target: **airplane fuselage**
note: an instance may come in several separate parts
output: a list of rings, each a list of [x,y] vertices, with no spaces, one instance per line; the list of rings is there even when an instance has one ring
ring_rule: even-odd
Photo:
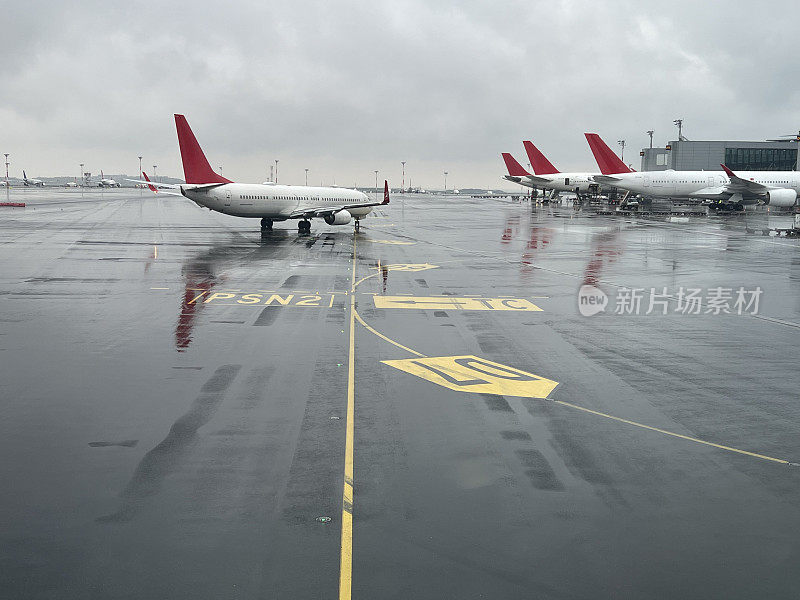
[[[243,217],[265,218],[275,220],[285,220],[298,211],[305,209],[322,209],[327,206],[335,207],[350,204],[370,203],[370,198],[361,191],[340,188],[259,184],[228,183],[209,188],[194,189],[192,184],[181,185],[181,193],[199,205],[224,214]],[[355,219],[363,217],[372,211],[371,207],[347,209]]]
[[[549,183],[537,183],[536,186],[554,190],[558,192],[574,192],[580,194],[584,194],[596,190],[599,184],[592,179],[592,173],[574,172],[572,173],[558,173],[542,175],[536,175],[537,178],[544,178],[549,180]]]
[[[650,197],[683,197],[716,200],[727,200],[733,195],[723,188],[731,183],[724,171],[668,171],[661,171],[626,173],[617,174],[610,176],[618,180],[611,185]],[[800,172],[790,171],[743,171],[736,174],[743,178],[773,189],[790,189],[796,192],[800,189]],[[745,193],[735,200],[743,204],[754,204],[759,202],[761,195]]]

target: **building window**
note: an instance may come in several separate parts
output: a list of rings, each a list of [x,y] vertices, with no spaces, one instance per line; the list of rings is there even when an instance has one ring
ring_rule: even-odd
[[[797,148],[725,148],[725,164],[732,170],[739,170],[792,171],[797,169]]]

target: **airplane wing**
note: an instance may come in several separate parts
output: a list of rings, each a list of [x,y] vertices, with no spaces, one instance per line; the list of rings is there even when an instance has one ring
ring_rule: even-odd
[[[529,174],[524,176],[527,179],[533,183],[544,185],[550,184],[554,183],[552,178],[547,178]]]
[[[323,217],[344,210],[384,205],[388,205],[390,200],[389,196],[388,181],[385,180],[384,193],[384,197],[383,202],[351,204],[344,204],[337,206],[311,207],[296,210],[289,214],[287,218],[302,218]]]
[[[752,194],[763,194],[773,188],[753,181],[742,178],[738,176],[724,164],[721,164],[721,166],[730,179],[730,183],[725,186],[725,191],[733,193],[741,193],[746,192]]]
[[[617,182],[622,181],[622,179],[608,175],[602,175],[596,174],[592,176],[592,180],[598,183],[612,185]]]
[[[182,188],[188,191],[196,191],[206,189],[210,189],[224,185],[226,183],[195,184],[190,186],[162,183],[156,183],[155,185],[143,171],[144,180],[125,179],[128,181],[144,184],[154,193],[158,193],[158,191],[163,189],[172,190],[179,190]],[[169,195],[177,195],[181,196],[184,194],[177,192],[164,192]]]

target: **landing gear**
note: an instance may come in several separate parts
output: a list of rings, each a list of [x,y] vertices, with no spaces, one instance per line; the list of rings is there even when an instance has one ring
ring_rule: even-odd
[[[311,226],[311,225],[310,221],[306,220],[302,220],[298,222],[298,231],[301,233],[306,233],[310,232]]]
[[[271,231],[273,227],[273,221],[270,219],[266,218],[262,218],[261,221],[261,230],[264,231]]]
[[[355,231],[359,231],[360,229],[360,219],[358,218],[356,218],[354,222],[354,225]]]

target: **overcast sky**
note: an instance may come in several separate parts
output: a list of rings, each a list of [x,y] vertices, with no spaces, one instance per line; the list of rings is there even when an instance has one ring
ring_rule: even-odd
[[[522,139],[531,139],[560,170],[596,169],[582,133],[598,131],[614,148],[618,139],[627,139],[626,160],[639,167],[638,150],[647,145],[646,130],[654,128],[656,145],[677,138],[673,118],[685,119],[684,134],[691,139],[764,139],[800,129],[797,32],[800,2],[588,0],[425,2],[417,0],[251,2],[207,0],[160,2],[71,1],[4,2],[0,103],[0,152],[11,152],[11,175],[49,176],[78,174],[80,161],[92,172],[135,174],[140,153],[147,171],[155,163],[159,174],[183,177],[172,114],[185,113],[212,164],[236,181],[264,181],[270,163],[279,158],[280,183],[303,183],[305,167],[310,169],[309,184],[373,185],[375,170],[399,187],[402,159],[414,185],[441,189],[445,169],[450,187],[499,187],[504,170],[499,152],[510,151],[523,162]]]

